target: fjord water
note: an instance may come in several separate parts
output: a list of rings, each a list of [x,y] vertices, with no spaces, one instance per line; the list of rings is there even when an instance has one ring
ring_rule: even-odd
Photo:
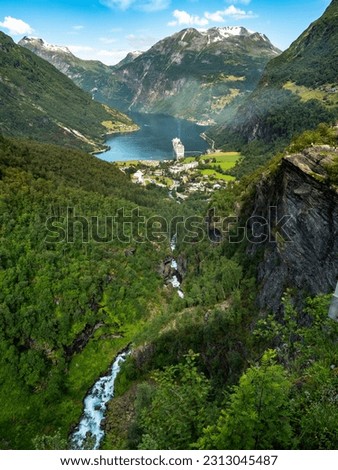
[[[175,118],[170,116],[158,114],[152,114],[134,113],[129,116],[139,125],[140,130],[136,132],[111,136],[107,137],[106,144],[110,147],[109,151],[96,155],[101,159],[108,161],[149,160],[168,160],[173,159],[172,139],[176,137],[180,138],[184,144],[187,156],[191,152],[200,152],[204,153],[207,149],[209,145],[199,136],[206,128],[189,121]]]

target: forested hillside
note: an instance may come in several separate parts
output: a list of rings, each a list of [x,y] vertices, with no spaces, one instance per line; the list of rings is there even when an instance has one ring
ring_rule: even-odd
[[[224,240],[220,243],[205,242],[188,244],[181,241],[178,248],[181,257],[187,259],[187,271],[182,286],[186,299],[178,299],[168,306],[167,314],[153,319],[135,340],[135,348],[118,379],[119,396],[111,404],[106,425],[107,433],[105,448],[172,449],[332,449],[338,445],[336,395],[338,383],[336,346],[338,330],[338,323],[328,318],[328,308],[331,296],[323,293],[333,291],[332,280],[337,269],[336,249],[331,253],[332,279],[328,284],[315,287],[317,294],[306,300],[307,282],[316,284],[312,271],[306,268],[309,255],[316,271],[317,257],[325,256],[318,241],[314,244],[311,251],[300,244],[310,242],[302,233],[304,226],[310,230],[317,203],[321,205],[320,196],[331,198],[327,192],[330,186],[332,193],[332,210],[337,211],[336,169],[338,158],[333,146],[337,144],[337,132],[322,125],[316,132],[307,132],[290,146],[288,154],[278,157],[261,171],[231,188],[216,192],[209,206],[209,227],[223,227]],[[294,171],[288,166],[288,160],[301,162],[299,152],[307,159],[309,142],[318,143],[316,171],[298,167],[298,176],[305,179],[297,187],[307,186],[317,193],[313,200],[304,196],[301,228],[296,218],[289,226],[292,236],[289,246],[282,230],[271,221],[269,242],[254,244],[254,229],[243,238],[243,225],[250,220],[253,225],[263,218],[259,208],[270,196],[270,204],[283,204],[288,199],[293,206],[294,187],[291,183]],[[271,292],[270,305],[260,306],[257,301],[270,277],[285,293]],[[281,268],[290,249],[296,279],[291,270],[284,275]],[[322,238],[330,236],[332,225],[322,225]],[[271,270],[264,279],[260,274],[264,266]],[[272,186],[283,188],[281,194],[272,193]],[[232,217],[239,209],[239,222],[235,225]],[[278,253],[279,258],[274,265],[274,250]],[[326,208],[322,205],[322,217],[326,217]],[[277,312],[272,313],[275,303],[279,307]],[[128,421],[122,419],[127,409]],[[274,268],[279,276],[274,277]]]
[[[170,213],[172,203],[167,200],[162,202],[156,189],[145,190],[132,184],[125,175],[113,166],[81,152],[54,146],[0,138],[0,235],[1,239],[0,256],[0,343],[1,379],[0,448],[32,448],[35,435],[53,432],[60,428],[63,437],[67,437],[71,425],[76,423],[81,413],[84,394],[96,377],[105,371],[118,350],[128,344],[135,332],[157,306],[161,304],[160,293],[163,284],[157,272],[158,266],[169,250],[168,242],[162,245],[155,242],[138,243],[134,237],[129,244],[124,240],[131,232],[130,224],[126,224],[124,233],[117,217],[113,230],[109,224],[109,218],[117,215],[121,207],[127,212],[138,207],[141,214],[148,217],[160,211]]]
[[[160,266],[169,254],[169,235],[143,238],[145,228],[133,233],[139,216],[137,211],[121,231],[123,216],[118,210],[123,207],[127,213],[138,207],[144,217],[204,216],[207,209],[205,198],[196,196],[182,205],[170,200],[165,191],[151,187],[147,189],[136,186],[116,167],[80,152],[53,146],[2,138],[0,155],[1,229],[0,275],[1,279],[0,307],[1,391],[0,431],[2,448],[68,448],[67,435],[80,418],[83,397],[96,378],[106,370],[118,351],[132,343],[132,353],[118,379],[116,399],[111,403],[106,422],[105,448],[175,449],[196,448],[241,448],[245,449],[300,448],[333,449],[337,444],[337,411],[334,391],[337,386],[336,350],[337,324],[326,317],[330,296],[321,296],[295,304],[293,291],[285,292],[283,316],[277,317],[259,309],[256,300],[260,287],[257,283],[257,270],[261,253],[251,254],[246,243],[228,243],[228,237],[218,244],[207,237],[215,221],[211,218],[197,230],[178,228],[177,258],[184,272],[182,287],[185,295],[182,299],[160,276]],[[222,217],[231,214],[239,204],[245,210],[250,192],[244,182],[215,194],[210,204]],[[115,216],[112,240],[107,231],[107,216]],[[333,165],[330,174],[334,179],[335,169]]]
[[[166,313],[152,319],[134,341],[134,349],[118,379],[118,397],[111,403],[106,424],[107,433],[104,448],[175,449],[334,449],[338,442],[335,390],[338,384],[336,347],[338,324],[327,317],[330,296],[319,295],[306,299],[292,277],[276,279],[285,289],[282,298],[274,294],[280,313],[273,314],[269,306],[259,307],[256,301],[264,286],[259,274],[262,265],[270,263],[265,254],[274,249],[280,254],[280,265],[287,250],[279,228],[271,225],[272,234],[268,245],[256,245],[247,238],[239,237],[241,224],[257,211],[256,200],[263,202],[259,182],[262,172],[254,176],[224,191],[216,192],[209,206],[209,229],[222,226],[219,217],[233,215],[240,209],[238,227],[230,221],[230,234],[226,231],[222,243],[214,243],[209,240],[187,244],[179,237],[178,252],[187,267],[182,286],[186,296],[167,305]],[[305,149],[310,141],[336,145],[336,132],[323,126],[315,132],[307,132],[288,149],[294,159]],[[280,171],[285,172],[283,179],[292,178],[292,170],[283,166],[289,157],[285,155],[276,158],[264,171],[264,185],[273,185],[281,179]],[[337,160],[333,152],[328,174],[321,181],[321,193],[325,196],[328,183],[335,193],[334,170]],[[293,189],[281,181],[283,194],[275,195],[265,186],[274,203],[293,197]],[[295,267],[298,276],[305,272],[306,256],[300,254]],[[328,145],[322,148],[322,157],[317,156],[318,171],[331,151]],[[293,228],[292,250],[296,250],[301,237],[300,228]],[[312,172],[307,183],[315,189],[319,176]],[[311,254],[313,260],[322,253],[317,243]],[[303,226],[311,226],[311,216],[304,214]],[[332,290],[329,285],[318,289],[323,293]],[[308,213],[313,215],[313,201],[307,201],[312,208]],[[324,238],[330,229],[321,231]],[[313,279],[310,271],[307,280]]]
[[[113,132],[120,132],[137,129],[130,119],[122,113],[101,104],[93,100],[90,94],[86,93],[79,88],[69,79],[46,61],[38,57],[26,48],[16,45],[10,37],[0,31],[0,132],[5,135],[32,138],[45,142],[66,145],[92,151],[104,148],[104,138],[106,134]]]

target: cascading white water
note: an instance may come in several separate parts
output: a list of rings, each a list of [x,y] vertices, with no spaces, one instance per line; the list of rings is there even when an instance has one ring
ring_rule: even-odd
[[[170,282],[175,289],[177,289],[178,294],[180,298],[184,298],[184,294],[182,290],[180,288],[181,284],[176,275],[172,275],[174,276],[170,279]],[[177,233],[176,235],[175,233],[170,242],[170,248],[173,253],[176,247],[177,237]],[[171,268],[177,271],[178,267],[177,261],[173,258],[171,262]]]
[[[130,351],[125,351],[117,356],[107,375],[100,378],[91,388],[84,401],[84,411],[80,422],[71,436],[71,444],[74,449],[84,449],[89,447],[93,450],[98,449],[104,436],[104,432],[102,425],[108,401],[114,396],[114,386],[116,378],[120,370],[122,364],[130,353]],[[184,294],[180,287],[181,284],[176,275],[173,275],[170,281],[172,285],[177,291],[179,297],[184,298]],[[177,235],[175,233],[170,242],[170,246],[172,253],[176,249]],[[171,262],[171,268],[177,272],[178,266],[177,261],[173,258]]]
[[[96,382],[87,395],[84,401],[84,411],[80,422],[71,436],[71,444],[74,449],[84,449],[89,447],[93,450],[98,449],[104,435],[104,432],[101,425],[104,418],[107,403],[114,395],[114,386],[116,378],[120,370],[122,364],[130,353],[129,351],[125,351],[117,356],[107,375],[102,377]]]

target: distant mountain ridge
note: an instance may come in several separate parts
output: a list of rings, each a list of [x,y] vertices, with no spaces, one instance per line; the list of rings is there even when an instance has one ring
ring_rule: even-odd
[[[129,109],[145,112],[160,112],[194,120],[213,118],[217,119],[227,106],[240,99],[254,89],[266,64],[272,57],[276,57],[280,52],[265,35],[250,31],[242,27],[211,28],[203,33],[193,28],[188,28],[158,42],[146,52],[140,54],[130,54],[116,66],[110,67],[95,61],[83,61],[61,49],[59,53],[53,49],[48,49],[42,40],[25,38],[19,43],[52,63],[83,88],[94,93],[95,98],[125,111]]]
[[[79,88],[66,76],[50,64],[27,49],[17,44],[8,36],[0,31],[0,128],[1,134],[22,137],[30,137],[41,141],[76,146],[91,151],[103,149],[104,135],[111,132],[133,129],[133,123],[127,116],[106,106],[94,101],[91,96]],[[63,54],[70,55],[69,50],[63,49]],[[60,54],[60,48],[53,52]]]
[[[51,45],[42,39],[38,38],[30,38],[26,36],[20,40],[18,44],[28,49],[40,57],[51,63],[55,67],[70,78],[75,84],[84,90],[91,93],[94,98],[102,102],[108,103],[114,89],[114,85],[112,81],[112,74],[113,68],[106,65],[99,61],[91,60],[83,60],[75,56],[67,47],[63,46]]]
[[[214,28],[201,32],[193,28],[188,28],[160,41],[132,62],[116,69],[113,73],[117,81],[130,90],[130,109],[146,112],[160,112],[189,119],[203,119],[216,118],[230,104],[252,90],[257,83],[264,67],[270,58],[278,55],[280,51],[273,46],[265,36],[251,32],[241,27],[231,27],[227,28]]]

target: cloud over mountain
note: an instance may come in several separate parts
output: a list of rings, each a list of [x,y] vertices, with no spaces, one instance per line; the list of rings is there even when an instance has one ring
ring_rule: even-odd
[[[27,23],[20,19],[15,18],[10,16],[6,16],[3,22],[0,22],[0,26],[8,30],[9,34],[12,35],[19,35],[30,34],[34,31],[32,27]]]

